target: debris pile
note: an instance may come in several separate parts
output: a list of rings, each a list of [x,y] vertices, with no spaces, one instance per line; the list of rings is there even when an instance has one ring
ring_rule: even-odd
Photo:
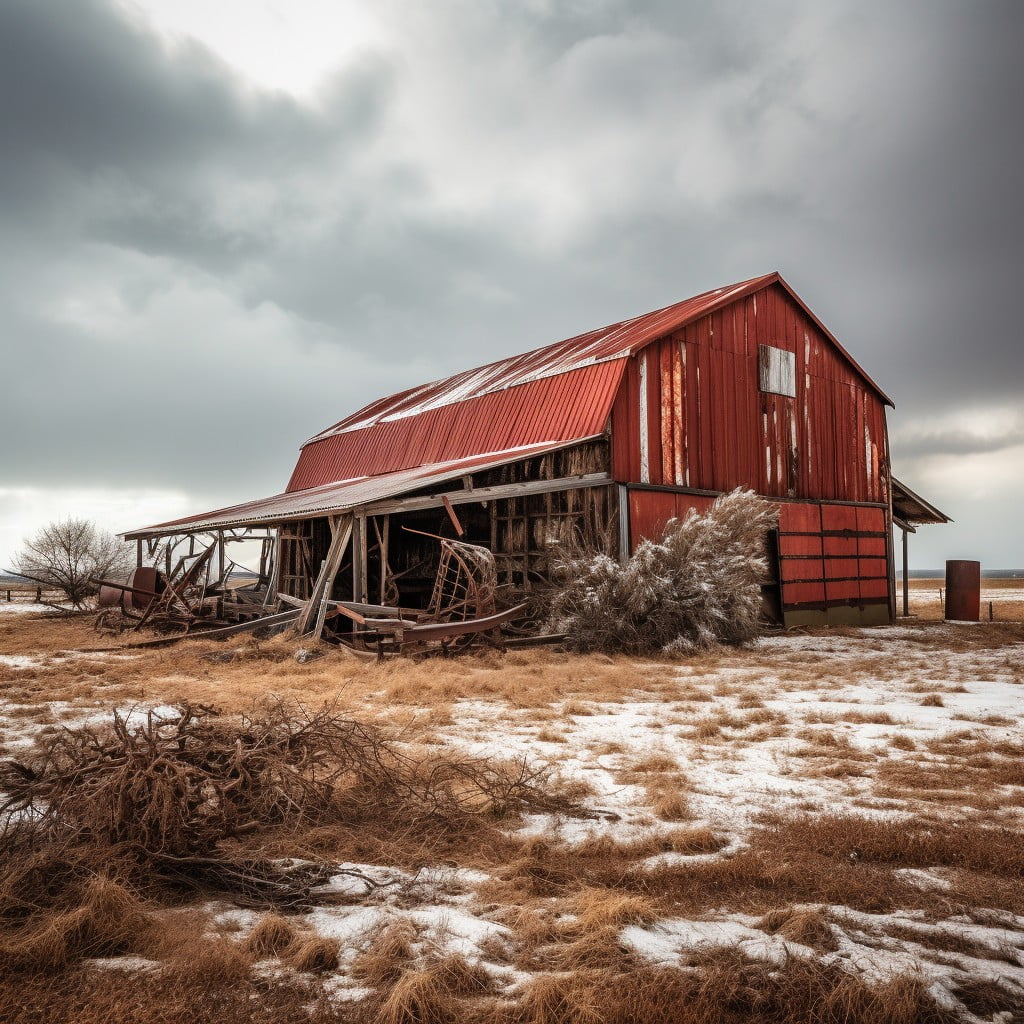
[[[315,711],[274,701],[245,716],[224,716],[208,708],[181,705],[164,713],[114,714],[109,724],[65,730],[43,741],[31,758],[0,763],[0,873],[16,873],[20,864],[48,862],[54,878],[69,864],[118,873],[144,889],[162,885],[223,891],[239,904],[298,906],[308,902],[310,889],[336,872],[335,866],[306,863],[299,868],[246,853],[246,839],[283,826],[294,830],[330,826],[452,838],[468,835],[495,819],[525,812],[569,813],[574,804],[549,790],[548,770],[522,761],[499,763],[485,759],[412,756],[374,727],[343,717],[329,706]]]

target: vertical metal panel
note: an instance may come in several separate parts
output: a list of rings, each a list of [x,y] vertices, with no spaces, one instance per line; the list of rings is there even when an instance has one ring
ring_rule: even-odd
[[[650,470],[649,447],[650,437],[648,407],[648,389],[647,385],[648,367],[648,353],[645,349],[639,358],[638,398],[639,422],[640,482],[645,483],[650,483]]]
[[[672,338],[668,344],[671,363],[672,387],[674,403],[670,416],[672,435],[673,464],[671,478],[675,485],[684,486],[686,481],[685,444],[685,396],[683,388],[682,343]]]
[[[682,519],[693,509],[702,514],[712,506],[713,498],[653,490],[631,489],[627,492],[630,521],[630,552],[635,551],[638,544],[644,539],[659,540],[663,535],[666,524],[672,519]]]
[[[656,540],[663,535],[665,525],[676,515],[676,496],[670,492],[637,490],[629,489],[630,541],[633,552],[642,539]]]

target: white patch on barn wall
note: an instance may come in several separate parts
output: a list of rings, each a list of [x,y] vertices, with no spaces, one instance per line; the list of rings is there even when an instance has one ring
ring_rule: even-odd
[[[759,345],[759,363],[760,391],[783,395],[787,397],[796,398],[796,360],[795,353],[774,346]]]
[[[771,485],[772,473],[771,448],[768,439],[768,416],[766,411],[762,415],[763,438],[764,440],[766,464],[766,480],[768,485]]]
[[[793,465],[798,466],[798,453],[797,430],[796,417],[790,417],[791,449],[791,456],[793,461]],[[793,485],[789,487],[790,494],[793,494],[796,483],[794,479]]]
[[[685,415],[685,403],[690,400],[690,394],[687,382],[687,365],[686,346],[685,342],[680,342],[681,364],[681,379],[682,383],[680,408],[681,424],[681,435],[684,440],[684,477],[683,482],[686,487],[690,484],[688,440]]]
[[[639,361],[639,411],[640,473],[641,483],[650,483],[649,462],[649,439],[647,385],[647,364],[648,354],[645,350]]]
[[[804,411],[805,426],[807,470],[809,475],[813,473],[813,441],[810,424],[809,413],[811,378],[810,374],[805,369],[805,388]]]
[[[773,421],[774,433],[776,444],[777,474],[776,479],[778,484],[781,485],[785,482],[786,476],[784,458],[784,445],[780,436],[778,420],[778,408],[773,409]]]
[[[872,444],[869,429],[867,423],[865,423],[864,430],[865,459],[866,479],[870,485],[872,474]]]

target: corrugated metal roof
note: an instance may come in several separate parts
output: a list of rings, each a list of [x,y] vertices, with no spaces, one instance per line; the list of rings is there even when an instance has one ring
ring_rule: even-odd
[[[456,479],[470,472],[476,472],[553,451],[564,446],[564,442],[549,441],[500,451],[477,454],[471,457],[431,464],[375,476],[360,476],[298,491],[287,492],[221,509],[138,529],[124,535],[126,539],[231,528],[264,523],[273,523],[340,512]]]
[[[893,514],[905,523],[916,525],[952,523],[952,521],[947,515],[910,489],[907,485],[893,477],[891,481],[892,487],[892,502]]]
[[[633,354],[652,340],[735,299],[750,290],[757,290],[779,278],[776,273],[705,293],[672,305],[515,356],[491,363],[378,400],[314,436],[307,444],[337,433],[360,430],[378,424],[420,415],[435,409],[586,368],[611,360],[617,360]]]
[[[326,435],[304,447],[287,489],[297,490],[359,475],[377,475],[472,456],[480,452],[501,451],[528,445],[577,440],[603,433],[620,380],[625,359],[603,362],[508,389],[429,408],[416,415],[379,421],[366,426]]]
[[[783,287],[827,336],[853,368],[889,405],[893,404],[776,272],[704,293],[675,304],[532,351],[492,363],[377,400],[310,439],[304,446],[288,486],[290,492],[353,476],[379,474],[549,439],[570,441],[600,433],[606,426],[627,358],[659,338],[722,307],[773,284]]]

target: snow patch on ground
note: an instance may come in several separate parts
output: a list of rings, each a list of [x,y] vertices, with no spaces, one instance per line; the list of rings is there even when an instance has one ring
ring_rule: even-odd
[[[823,912],[829,922],[837,949],[833,952],[823,952],[760,929],[757,919],[741,914],[726,914],[710,919],[664,919],[648,927],[630,926],[621,931],[621,942],[645,960],[658,966],[679,966],[707,951],[734,948],[747,958],[781,968],[790,957],[819,960],[823,965],[836,966],[869,982],[882,983],[900,974],[926,978],[933,996],[943,1006],[964,1011],[956,997],[957,986],[969,981],[993,981],[1024,1002],[1024,929],[980,926],[960,917],[929,924],[917,913],[867,914],[843,906],[799,907],[794,910]],[[975,948],[969,954],[952,948],[964,940]]]
[[[0,655],[0,666],[17,669],[28,669],[37,667],[42,664],[41,660],[35,657],[26,655]]]

